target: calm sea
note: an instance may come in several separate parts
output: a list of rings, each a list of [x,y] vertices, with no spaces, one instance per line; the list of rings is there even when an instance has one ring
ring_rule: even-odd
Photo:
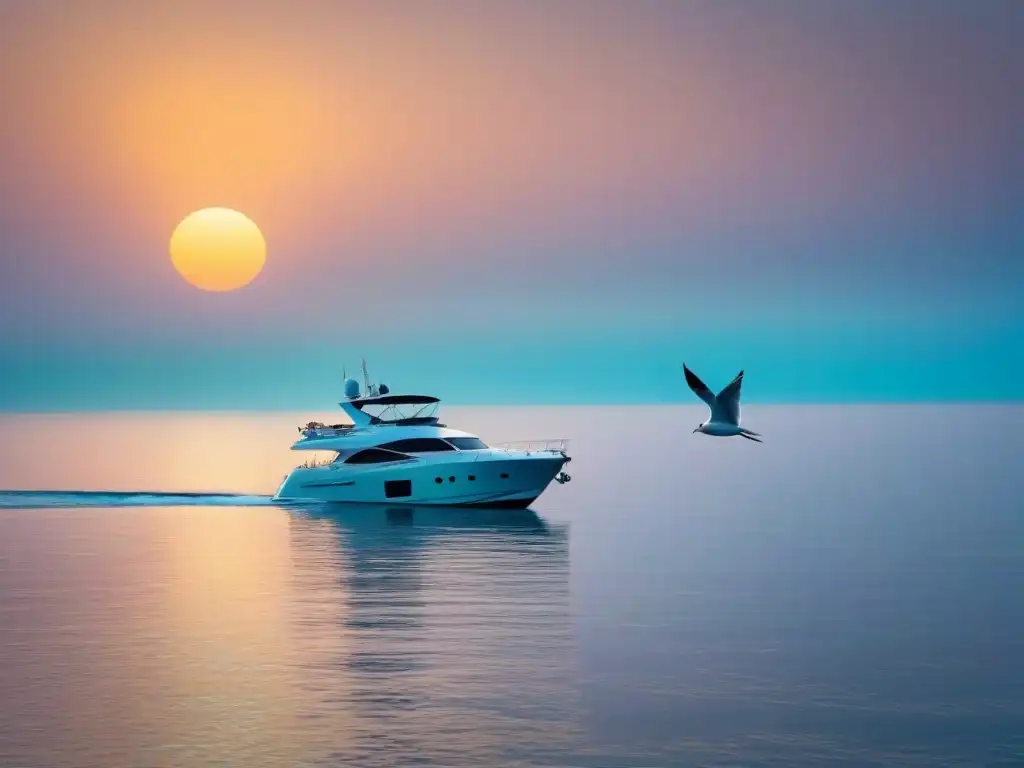
[[[747,407],[744,422],[765,435],[765,444],[690,434],[705,412],[694,408],[447,408],[444,420],[492,440],[572,437],[571,484],[550,487],[530,512],[469,512],[392,508],[277,508],[267,498],[296,459],[287,450],[299,423],[321,414],[163,414],[0,416],[0,487],[36,493],[0,493],[0,766],[7,768],[205,768],[209,766],[847,766],[1022,765],[1024,748],[1024,406],[894,406],[890,407]]]

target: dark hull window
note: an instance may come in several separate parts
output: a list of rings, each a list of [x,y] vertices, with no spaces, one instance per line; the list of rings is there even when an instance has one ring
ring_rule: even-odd
[[[412,495],[412,486],[410,480],[393,480],[384,482],[385,494],[386,498],[394,498],[407,497]]]
[[[475,450],[483,450],[489,448],[484,442],[475,437],[453,437],[446,440],[460,450],[466,451]]]
[[[452,451],[455,449],[445,441],[437,438],[409,438],[386,443],[381,445],[380,448],[407,453],[418,453],[448,451]]]

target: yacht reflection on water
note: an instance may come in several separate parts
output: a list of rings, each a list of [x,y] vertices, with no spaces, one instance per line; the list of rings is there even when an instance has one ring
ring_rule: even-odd
[[[460,531],[511,529],[515,530],[532,529],[544,535],[551,532],[550,525],[530,509],[472,508],[459,507],[339,503],[322,503],[294,508],[294,516],[311,520],[329,520],[350,531],[359,531],[399,525],[414,525],[422,529],[421,533],[451,535]]]
[[[336,719],[339,738],[330,760],[362,765],[400,764],[409,759],[447,765],[496,764],[529,755],[532,761],[562,754],[577,741],[574,660],[569,605],[567,528],[548,524],[531,511],[343,504],[293,510],[290,534],[301,601],[296,606],[297,636],[312,654],[305,655],[316,671],[318,711],[309,715]]]

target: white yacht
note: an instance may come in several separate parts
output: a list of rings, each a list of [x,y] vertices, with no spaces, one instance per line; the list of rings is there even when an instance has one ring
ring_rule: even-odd
[[[315,501],[513,508],[528,508],[553,480],[561,484],[572,479],[561,468],[572,459],[567,454],[567,439],[487,445],[475,435],[447,427],[437,419],[440,400],[434,396],[392,394],[385,384],[371,385],[363,361],[365,392],[354,379],[345,379],[345,399],[339,404],[353,423],[329,426],[315,421],[299,428],[301,436],[291,450],[316,452],[286,477],[274,497],[277,502]]]

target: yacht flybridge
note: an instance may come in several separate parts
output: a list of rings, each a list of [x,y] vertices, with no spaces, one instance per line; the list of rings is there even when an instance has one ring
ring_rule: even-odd
[[[329,425],[314,421],[298,428],[301,436],[291,450],[314,452],[313,459],[294,469],[285,479],[275,495],[275,501],[316,501],[517,508],[527,508],[553,480],[561,484],[571,479],[561,468],[572,459],[566,454],[568,440],[549,440],[487,445],[475,435],[447,427],[437,419],[440,400],[434,396],[392,394],[385,384],[371,385],[363,362],[364,392],[355,379],[345,379],[345,398],[339,405],[353,423]]]

